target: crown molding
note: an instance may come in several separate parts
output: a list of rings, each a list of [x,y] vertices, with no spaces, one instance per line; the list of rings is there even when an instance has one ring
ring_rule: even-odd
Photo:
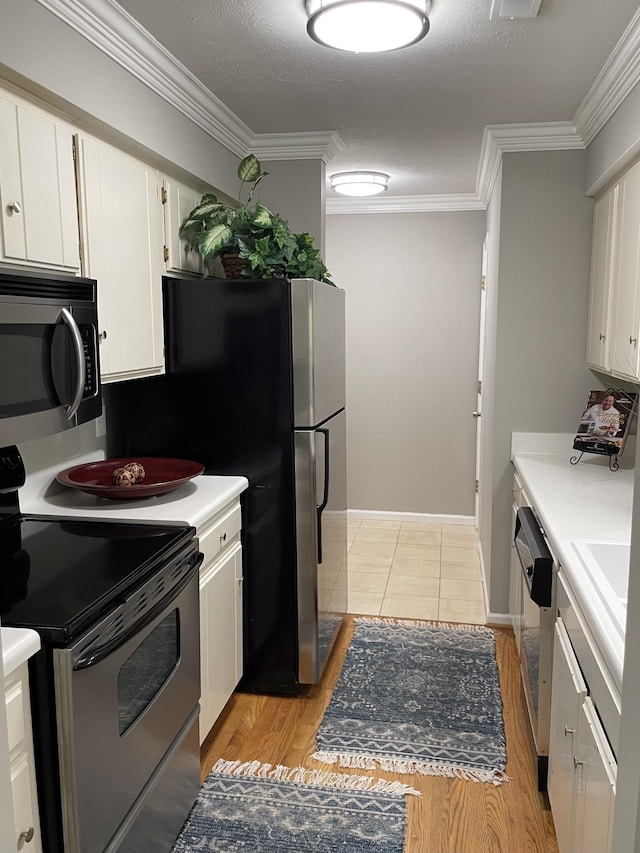
[[[265,160],[288,159],[321,159],[326,163],[345,146],[338,133],[256,134],[229,109],[114,0],[37,0],[40,4],[70,26],[214,139],[240,158],[252,152]],[[533,124],[489,125],[484,128],[475,193],[425,196],[400,196],[381,199],[327,199],[327,213],[368,212],[419,212],[479,209],[488,205],[504,152],[586,148],[640,80],[640,10],[638,10],[576,112],[573,121]]]
[[[331,158],[344,144],[337,133],[256,134],[229,109],[184,66],[114,0],[38,0],[38,2],[93,44],[214,139],[240,158],[251,152],[264,152],[264,159],[294,159]]]
[[[286,134],[282,133],[268,134],[256,134],[249,146],[249,152],[254,154],[264,161],[273,160],[302,159],[321,159],[326,164],[338,153],[344,148],[344,143],[338,132],[327,132]]]
[[[618,42],[575,114],[573,120],[586,146],[590,144],[635,86],[640,80],[640,10],[638,10]]]
[[[475,192],[465,194],[452,194],[380,197],[370,198],[328,198],[326,202],[326,215],[349,214],[382,213],[409,213],[477,210],[486,209],[485,205]]]
[[[484,128],[476,185],[477,194],[486,207],[491,197],[504,152],[582,149],[586,147],[573,122],[565,122],[488,125]]]

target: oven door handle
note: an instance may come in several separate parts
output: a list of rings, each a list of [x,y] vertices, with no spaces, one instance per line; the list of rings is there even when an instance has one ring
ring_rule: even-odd
[[[68,420],[71,420],[78,410],[82,401],[86,379],[86,370],[83,341],[77,324],[71,313],[65,307],[61,311],[62,318],[71,336],[75,355],[78,374],[76,387],[73,398],[65,413]]]
[[[191,581],[203,562],[205,555],[201,552],[197,552],[191,560],[191,566],[187,573],[179,583],[162,599],[138,621],[134,622],[128,629],[103,645],[89,650],[73,664],[73,671],[85,669],[98,664],[123,645],[130,639],[152,622],[165,610],[170,602],[176,599]]]

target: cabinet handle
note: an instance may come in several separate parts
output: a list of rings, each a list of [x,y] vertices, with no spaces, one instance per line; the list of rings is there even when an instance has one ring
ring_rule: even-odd
[[[220,538],[220,543],[222,544],[226,541],[227,537],[227,533],[225,532],[224,534],[220,535],[219,540]]]
[[[34,836],[34,827],[30,826],[27,830],[22,831],[19,836],[19,840],[24,840],[26,844],[31,842]]]
[[[99,338],[102,340],[106,340],[107,338],[107,332],[106,330],[102,330],[99,334]]]
[[[579,760],[574,754],[573,759],[573,764],[575,769],[576,769],[580,766],[584,765],[584,761]]]
[[[16,214],[20,214],[22,211],[22,207],[20,202],[16,200],[8,205],[8,210]]]
[[[574,734],[576,730],[568,727],[565,724],[564,728],[564,732],[565,736]]]
[[[599,337],[600,341],[604,341],[606,337],[604,334],[600,333]]]
[[[637,337],[630,336],[629,341],[629,343],[634,345],[634,347],[637,343]]]

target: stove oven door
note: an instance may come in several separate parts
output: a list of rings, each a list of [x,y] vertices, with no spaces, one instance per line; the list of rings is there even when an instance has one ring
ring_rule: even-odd
[[[65,853],[100,853],[107,851],[169,850],[195,798],[199,785],[199,759],[197,735],[197,711],[200,693],[198,568],[203,555],[194,552],[180,564],[167,566],[69,647],[53,651]],[[195,750],[179,749],[181,740],[193,741],[190,732],[195,725]],[[160,793],[156,781],[164,772],[167,778],[160,788],[170,789]]]

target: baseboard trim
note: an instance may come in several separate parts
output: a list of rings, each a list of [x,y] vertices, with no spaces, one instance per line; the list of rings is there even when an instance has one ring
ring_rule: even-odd
[[[510,614],[500,613],[487,612],[487,624],[491,625],[492,624],[502,626],[511,626],[511,619]]]
[[[349,519],[402,521],[411,522],[423,522],[472,526],[475,528],[475,516],[451,515],[407,512],[379,511],[348,509],[347,514]]]

